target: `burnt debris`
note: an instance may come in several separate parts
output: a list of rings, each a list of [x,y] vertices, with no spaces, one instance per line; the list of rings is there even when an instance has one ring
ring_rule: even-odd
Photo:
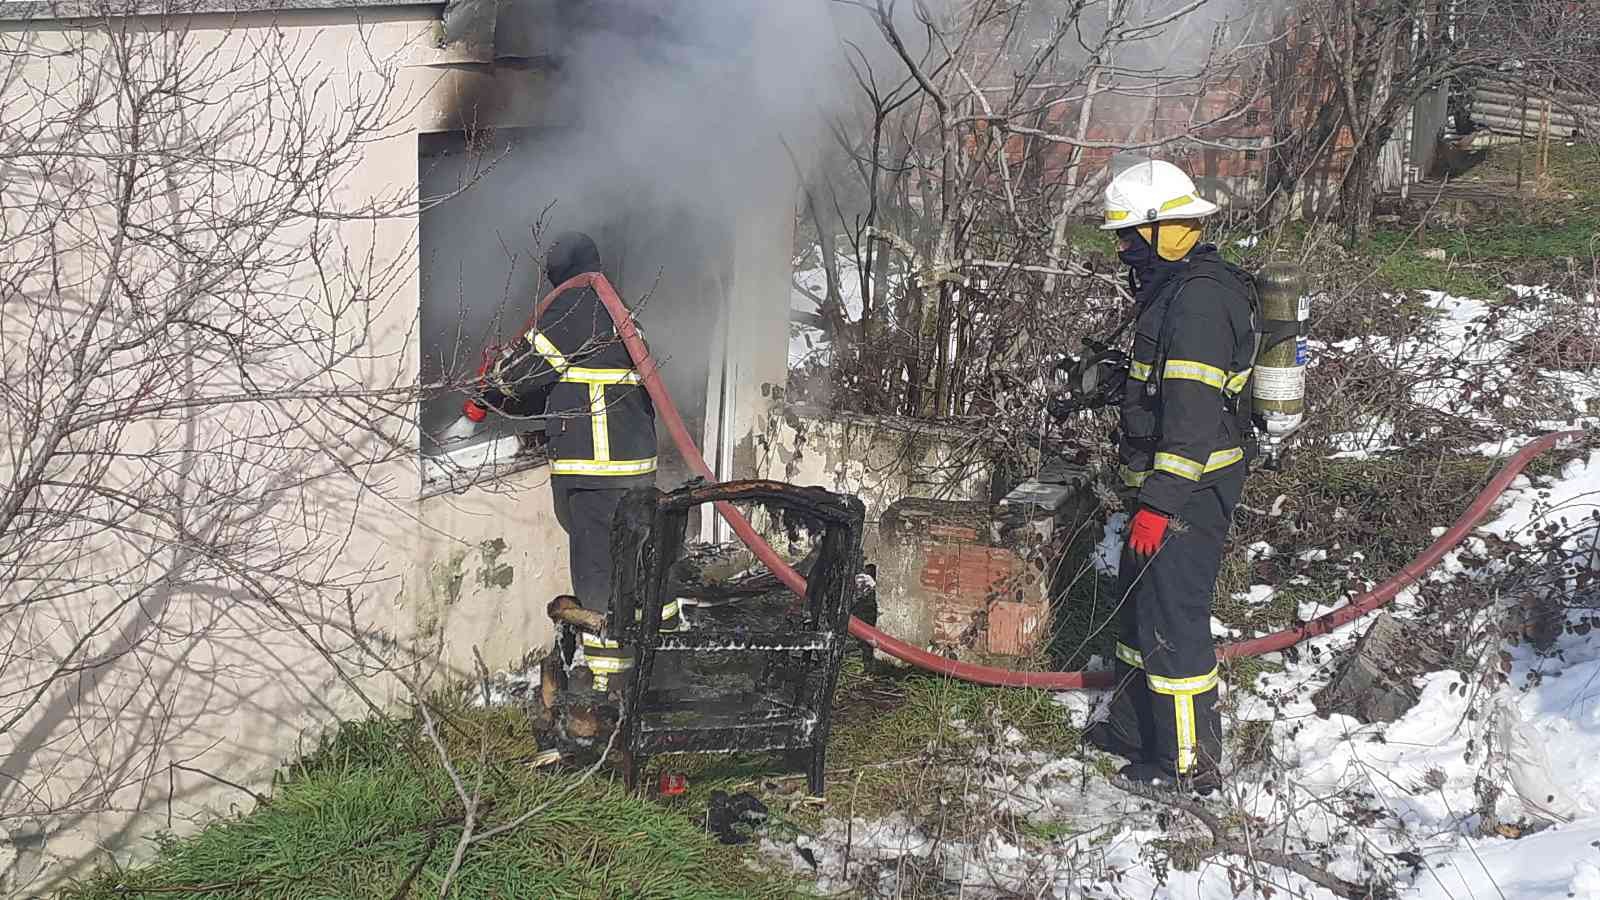
[[[613,595],[603,622],[559,597],[548,608],[563,638],[541,666],[541,685],[533,713],[542,748],[554,744],[568,763],[588,762],[607,746],[613,723],[627,785],[635,789],[649,757],[665,753],[779,752],[807,774],[810,792],[822,793],[833,696],[845,650],[849,615],[861,598],[863,503],[854,497],[772,481],[742,481],[716,485],[697,484],[669,493],[646,487],[630,492],[616,512],[612,528]],[[728,579],[714,579],[686,542],[689,520],[704,504],[723,502],[761,506],[809,552],[798,566],[807,574],[807,590],[801,598],[781,586],[774,574],[748,567]],[[596,633],[631,652],[635,665],[624,677],[613,677],[605,693],[596,691],[584,665],[572,666],[576,632]],[[679,630],[660,631],[664,605],[681,603]]]

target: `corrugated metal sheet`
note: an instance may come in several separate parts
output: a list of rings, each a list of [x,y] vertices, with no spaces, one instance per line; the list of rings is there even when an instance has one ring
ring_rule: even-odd
[[[1569,138],[1577,133],[1594,134],[1600,126],[1600,105],[1592,104],[1591,99],[1579,94],[1559,91],[1544,97],[1533,91],[1526,97],[1510,87],[1491,89],[1478,89],[1473,98],[1471,114],[1475,122],[1498,133],[1531,136],[1539,135],[1547,120],[1550,135],[1555,138]]]

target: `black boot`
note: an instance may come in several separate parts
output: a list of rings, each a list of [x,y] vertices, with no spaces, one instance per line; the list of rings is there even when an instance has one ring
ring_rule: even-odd
[[[1083,732],[1081,738],[1084,744],[1095,747],[1105,753],[1125,759],[1132,763],[1142,763],[1145,758],[1144,752],[1138,744],[1123,737],[1109,721],[1102,721],[1091,724]]]
[[[1192,792],[1202,797],[1208,796],[1220,788],[1222,784],[1220,773],[1212,768],[1200,768],[1190,773],[1180,775],[1157,763],[1137,762],[1124,767],[1118,773],[1118,778],[1136,789],[1153,789],[1159,791]]]

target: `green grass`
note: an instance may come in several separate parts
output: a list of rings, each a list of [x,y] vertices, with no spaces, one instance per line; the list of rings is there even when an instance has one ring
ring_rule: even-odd
[[[1549,149],[1549,168],[1547,172],[1547,192],[1561,202],[1576,202],[1581,205],[1600,204],[1600,146],[1581,144],[1569,147],[1563,142],[1553,141]],[[1519,155],[1517,145],[1496,147],[1477,165],[1460,178],[1466,182],[1489,181],[1515,184]],[[1536,144],[1530,143],[1524,147],[1521,163],[1525,182],[1530,184],[1535,175]],[[1561,215],[1559,206],[1544,205],[1536,208],[1549,218]],[[1573,201],[1566,201],[1566,194],[1574,194]]]
[[[110,900],[114,898],[354,898],[437,897],[461,832],[461,808],[445,774],[411,723],[353,722],[303,761],[286,769],[268,804],[245,816],[217,824],[185,839],[161,838],[154,862],[126,871],[105,870],[63,892],[61,900]],[[598,777],[563,797],[574,778],[534,772],[515,762],[531,748],[516,711],[456,711],[453,744],[489,749],[491,773],[484,779],[485,817],[479,832],[547,802],[549,807],[522,827],[470,849],[449,896],[456,898],[568,897],[573,898],[768,898],[805,896],[795,884],[750,866],[739,850],[715,843],[690,817],[628,794],[613,779]],[[476,776],[475,752],[457,758],[467,779]]]
[[[1591,258],[1600,248],[1600,228],[1595,221],[1570,220],[1559,223],[1525,223],[1513,221],[1448,230],[1434,230],[1418,235],[1395,229],[1376,230],[1360,250],[1377,262],[1377,279],[1393,290],[1441,290],[1452,294],[1488,299],[1498,298],[1505,280],[1498,273],[1570,258],[1581,260]],[[1421,249],[1443,249],[1447,255],[1446,261],[1423,257]]]
[[[1028,748],[1066,754],[1079,751],[1078,733],[1049,692],[1020,689],[1000,690],[903,670],[864,672],[858,658],[849,657],[835,699],[834,723],[828,749],[825,803],[819,804],[804,798],[805,779],[770,755],[719,756],[687,755],[663,757],[651,763],[654,770],[686,773],[691,784],[685,806],[700,810],[713,790],[753,790],[775,809],[781,824],[804,830],[819,826],[825,815],[833,817],[882,815],[897,811],[913,815],[922,805],[948,800],[949,779],[960,779],[964,770],[956,764],[995,744],[1008,727],[1020,731]]]
[[[1460,226],[1417,228],[1415,222],[1377,229],[1356,251],[1377,263],[1377,279],[1394,290],[1434,289],[1489,299],[1497,297],[1504,283],[1501,274],[1546,266],[1563,259],[1590,260],[1600,251],[1600,149],[1586,146],[1567,147],[1553,144],[1545,189],[1521,202],[1509,202],[1492,211],[1484,211]],[[1516,146],[1496,148],[1458,181],[1514,185],[1517,162]],[[1533,175],[1532,146],[1524,162],[1526,183],[1531,191]],[[1420,254],[1427,249],[1445,250],[1447,260],[1427,259]]]
[[[668,804],[629,796],[611,776],[596,778],[523,828],[469,852],[452,897],[804,897],[800,885],[751,869],[749,852],[717,845],[695,822],[713,791],[752,790],[773,810],[769,831],[778,836],[819,828],[825,817],[937,814],[967,770],[962,764],[1002,741],[1008,728],[1020,731],[1028,748],[1065,754],[1079,751],[1078,735],[1048,692],[996,690],[914,673],[865,672],[853,657],[840,683],[824,804],[805,797],[805,779],[776,755],[684,755],[657,758],[650,765],[649,782],[660,770],[685,773],[690,793]],[[436,896],[460,832],[460,809],[448,780],[411,723],[355,722],[281,773],[270,804],[238,820],[218,824],[183,840],[163,839],[155,862],[126,872],[102,872],[63,895],[63,900],[107,900],[114,897],[391,898],[415,868],[412,896]],[[493,804],[488,824],[508,820],[570,786],[573,776],[549,776],[521,767],[532,745],[520,711],[456,710],[445,740],[467,778],[477,771],[471,762],[485,745],[491,762],[484,793]]]
[[[770,872],[748,848],[720,846],[697,823],[712,790],[752,790],[773,811],[768,832],[779,838],[818,828],[828,816],[951,815],[959,812],[964,763],[1004,742],[1008,728],[1021,731],[1028,749],[1078,753],[1078,735],[1048,692],[991,689],[919,674],[863,671],[859,659],[850,658],[839,689],[830,748],[825,804],[805,797],[805,779],[776,755],[685,755],[656,758],[649,770],[687,773],[690,793],[667,803],[633,796],[607,771],[562,797],[576,776],[548,774],[525,767],[534,742],[521,710],[448,708],[440,732],[463,777],[471,783],[483,755],[484,830],[546,802],[551,806],[524,826],[469,850],[450,895],[454,898],[770,898],[807,896],[804,885]],[[460,836],[462,807],[434,752],[413,721],[350,722],[277,775],[268,804],[184,838],[158,837],[155,860],[128,870],[102,869],[60,893],[61,900],[111,900],[115,898],[225,898],[229,900],[436,897]]]

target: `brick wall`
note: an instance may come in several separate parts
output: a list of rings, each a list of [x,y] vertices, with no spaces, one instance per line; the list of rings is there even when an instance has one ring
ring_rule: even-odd
[[[1199,140],[1184,140],[1157,149],[1156,154],[1184,166],[1201,183],[1202,191],[1221,204],[1256,201],[1263,190],[1275,118],[1279,113],[1268,93],[1236,78],[1162,87],[1170,95],[1158,100],[1102,94],[1094,100],[1084,138],[1113,147],[1076,148],[1065,144],[1039,142],[1022,135],[1010,135],[1004,148],[1009,162],[1020,165],[1031,152],[1038,177],[1047,183],[1081,184],[1099,177],[1119,148],[1192,132]],[[1333,84],[1317,80],[1317,54],[1308,48],[1298,56],[1297,77],[1302,86],[1282,113],[1293,131],[1309,128],[1320,107],[1332,101]],[[1354,137],[1342,128],[1321,166],[1306,177],[1306,183],[1336,184],[1348,163]],[[1052,104],[1042,126],[1057,134],[1075,134],[1082,108],[1079,103]],[[967,151],[978,154],[988,131],[981,128],[967,138]],[[993,71],[1009,74],[1011,67],[1002,62]],[[1225,117],[1227,121],[1212,125],[1202,125]],[[993,57],[993,50],[979,56]]]
[[[1050,611],[1044,567],[1039,549],[1018,541],[999,541],[994,538],[993,512],[987,503],[930,501],[910,499],[897,503],[885,512],[879,555],[879,614],[894,612],[898,627],[914,642],[969,659],[971,655],[1026,656],[1038,651],[1050,632]]]

